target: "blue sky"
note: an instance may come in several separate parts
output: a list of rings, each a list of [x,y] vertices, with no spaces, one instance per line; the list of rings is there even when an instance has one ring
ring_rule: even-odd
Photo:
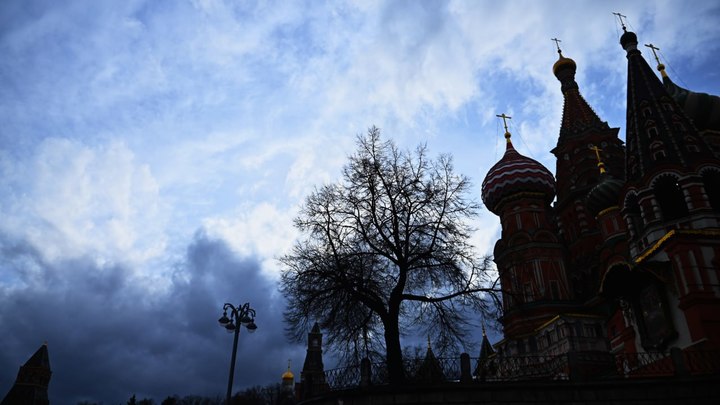
[[[90,399],[111,404],[123,402],[133,393],[161,400],[168,395],[216,395],[224,392],[232,338],[215,325],[223,302],[251,302],[258,312],[258,333],[241,336],[235,387],[278,382],[289,357],[299,372],[305,348],[284,339],[281,313],[286,303],[278,293],[276,284],[281,268],[276,258],[286,252],[298,236],[291,223],[305,196],[317,186],[337,179],[358,135],[374,124],[403,148],[426,142],[431,152],[454,154],[457,171],[471,177],[478,201],[482,179],[503,152],[502,128],[494,114],[508,113],[516,149],[555,170],[551,150],[557,140],[562,109],[560,86],[550,70],[557,56],[552,37],[560,37],[564,55],[577,61],[579,90],[599,115],[624,136],[626,57],[619,44],[620,28],[610,12],[622,11],[641,42],[656,44],[675,82],[692,90],[720,94],[720,6],[709,1],[505,1],[352,1],[268,2],[205,0],[52,1],[6,0],[0,3],[0,318],[0,396],[12,385],[19,365],[47,340],[54,372],[49,391],[52,403],[62,405]],[[497,217],[485,210],[477,220],[474,241],[479,253],[489,253],[500,232]]]

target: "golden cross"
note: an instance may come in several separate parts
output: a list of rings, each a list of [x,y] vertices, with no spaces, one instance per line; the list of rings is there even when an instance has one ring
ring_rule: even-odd
[[[600,174],[605,173],[605,168],[599,153],[600,151],[604,151],[595,145],[593,145],[588,148],[594,151],[595,151],[599,169],[600,169]]]
[[[558,52],[559,53],[561,54],[561,50],[559,46],[559,42],[563,42],[562,41],[556,38],[551,38],[551,41],[553,41],[557,44],[556,45]]]
[[[661,64],[658,56],[656,52],[657,51],[660,49],[652,44],[645,44],[645,46],[651,49],[658,65],[660,65]]]
[[[623,21],[623,18],[627,19],[627,16],[623,15],[622,14],[617,12],[613,12],[612,14],[618,17],[621,24],[623,31],[626,31],[626,27]]]
[[[510,119],[513,117],[508,116],[503,113],[499,115],[497,115],[495,116],[503,119],[503,121],[506,134],[507,133],[509,133],[506,119]]]

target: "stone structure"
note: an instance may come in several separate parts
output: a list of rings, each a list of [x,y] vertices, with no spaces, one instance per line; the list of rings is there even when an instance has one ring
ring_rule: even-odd
[[[322,356],[322,334],[316,321],[308,335],[308,344],[305,361],[301,372],[300,389],[300,398],[308,398],[319,395],[327,391],[328,387],[325,380],[325,373]]]
[[[0,404],[1,405],[49,405],[48,390],[51,374],[47,344],[43,344],[19,369],[15,383]]]

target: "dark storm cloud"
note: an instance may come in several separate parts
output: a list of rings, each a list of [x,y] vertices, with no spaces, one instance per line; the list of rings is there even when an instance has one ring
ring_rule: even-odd
[[[227,301],[237,305],[248,301],[257,312],[258,331],[254,334],[241,333],[235,379],[237,388],[277,383],[289,357],[297,364],[303,358],[303,347],[286,343],[281,317],[284,301],[277,297],[277,287],[262,275],[256,258],[239,258],[222,241],[209,239],[199,232],[188,247],[184,261],[174,271],[168,291],[153,294],[149,286],[138,284],[129,268],[119,264],[98,266],[88,257],[54,263],[45,261],[31,245],[0,236],[0,338],[3,343],[0,353],[0,396],[4,396],[14,381],[18,368],[45,340],[48,344],[53,374],[49,391],[51,402],[57,405],[75,404],[82,400],[103,401],[107,404],[124,403],[133,393],[140,397],[154,397],[158,402],[168,395],[221,395],[225,392],[232,339],[217,323],[223,303]]]

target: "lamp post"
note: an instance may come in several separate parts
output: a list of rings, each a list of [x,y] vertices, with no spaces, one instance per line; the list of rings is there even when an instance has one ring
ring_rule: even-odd
[[[229,303],[225,303],[223,307],[223,316],[217,321],[230,333],[234,333],[234,337],[229,377],[226,399],[226,405],[230,405],[232,387],[233,383],[234,373],[239,332],[241,326],[245,326],[249,333],[253,333],[257,328],[254,319],[256,314],[254,309],[250,308],[250,303],[245,303],[244,305],[237,307]],[[228,318],[228,310],[230,315]]]

